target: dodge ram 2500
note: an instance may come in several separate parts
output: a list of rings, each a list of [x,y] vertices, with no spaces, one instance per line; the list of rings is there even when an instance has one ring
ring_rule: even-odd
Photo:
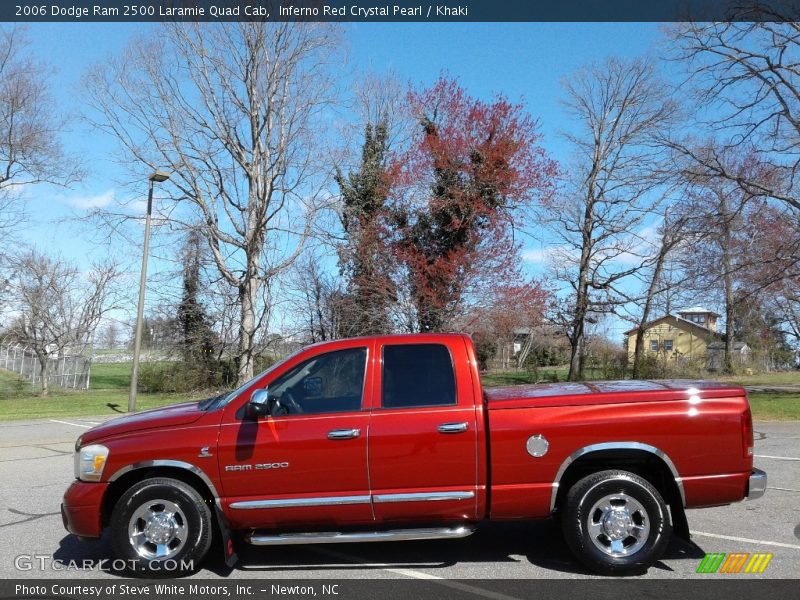
[[[553,384],[482,389],[475,351],[469,336],[429,334],[356,338],[317,344],[297,352],[228,394],[110,420],[84,433],[75,444],[75,479],[64,496],[62,511],[65,528],[83,538],[97,538],[108,527],[115,553],[136,571],[157,572],[166,561],[198,567],[217,534],[229,558],[234,556],[232,537],[260,546],[467,537],[481,520],[558,519],[570,549],[590,570],[623,575],[644,570],[661,556],[672,534],[689,535],[684,509],[722,505],[764,494],[767,474],[753,468],[753,433],[751,415],[744,389],[715,382],[671,381],[621,381]]]

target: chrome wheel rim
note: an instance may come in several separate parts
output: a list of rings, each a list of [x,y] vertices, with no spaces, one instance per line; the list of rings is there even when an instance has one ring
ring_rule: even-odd
[[[188,525],[183,511],[173,502],[162,499],[149,500],[137,508],[132,515],[129,521],[128,530],[130,544],[138,555],[149,560],[162,560],[172,558],[178,554],[185,544],[188,534]]]
[[[587,523],[588,534],[593,544],[605,554],[614,558],[629,556],[639,551],[646,543],[650,530],[650,521],[648,513],[639,501],[625,493],[616,493],[607,495],[599,499],[592,507],[588,514]]]

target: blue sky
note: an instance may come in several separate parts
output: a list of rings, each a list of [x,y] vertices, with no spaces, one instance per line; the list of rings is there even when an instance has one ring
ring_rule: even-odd
[[[379,73],[391,70],[402,80],[421,85],[431,84],[442,71],[456,77],[472,95],[487,98],[498,91],[513,100],[523,100],[531,113],[539,119],[545,148],[555,160],[564,161],[568,153],[557,132],[570,127],[559,101],[563,96],[560,82],[584,63],[611,55],[626,57],[657,54],[662,35],[658,24],[637,23],[629,24],[599,23],[446,24],[436,23],[407,24],[357,23],[347,25],[346,35],[350,65],[341,72],[344,80],[366,70]],[[57,251],[86,265],[92,257],[109,251],[92,243],[93,233],[75,219],[91,207],[115,199],[130,199],[129,192],[121,189],[126,176],[111,159],[114,142],[90,131],[85,123],[75,118],[63,140],[67,151],[82,157],[88,171],[86,181],[67,190],[43,186],[26,188],[31,225],[24,236],[38,247]],[[28,32],[34,54],[52,66],[51,88],[59,111],[71,116],[81,113],[81,78],[88,67],[122,50],[132,36],[154,25],[144,24],[51,23],[31,25]],[[136,249],[126,248],[137,268]],[[530,240],[525,246],[535,252],[537,244]],[[528,262],[527,268],[535,273],[539,266]],[[141,194],[146,194],[146,184],[142,181]],[[160,269],[156,259],[150,268]]]

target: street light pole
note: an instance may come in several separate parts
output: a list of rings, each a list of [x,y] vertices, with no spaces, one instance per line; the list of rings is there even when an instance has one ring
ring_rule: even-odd
[[[137,316],[135,331],[133,363],[128,405],[128,412],[135,412],[138,380],[139,362],[140,358],[145,292],[149,247],[153,192],[155,182],[163,182],[169,178],[169,174],[157,170],[149,176],[149,185],[143,249],[143,254],[139,288]]]

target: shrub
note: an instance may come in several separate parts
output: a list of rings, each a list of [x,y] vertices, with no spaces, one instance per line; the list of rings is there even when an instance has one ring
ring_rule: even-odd
[[[196,362],[184,361],[153,363],[143,363],[140,367],[138,382],[139,391],[147,393],[189,393],[204,390],[214,390],[231,389],[236,386],[238,375],[238,360],[234,359],[216,360],[210,359]],[[255,362],[255,372],[260,373],[276,362],[273,356],[259,356]]]

